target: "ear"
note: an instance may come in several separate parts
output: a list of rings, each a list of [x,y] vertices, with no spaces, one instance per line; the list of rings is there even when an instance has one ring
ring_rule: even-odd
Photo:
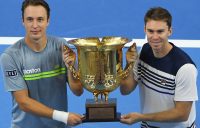
[[[22,19],[22,24],[24,27],[24,19],[22,17],[21,21]]]
[[[47,27],[49,25],[50,19],[51,18],[47,19]]]
[[[172,27],[169,28],[169,32],[168,36],[171,36],[172,34]]]
[[[144,26],[144,33],[146,33],[146,26]]]

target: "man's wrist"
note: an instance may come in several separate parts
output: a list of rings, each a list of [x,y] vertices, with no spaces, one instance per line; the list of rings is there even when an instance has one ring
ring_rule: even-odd
[[[69,113],[67,112],[55,110],[53,112],[52,119],[55,120],[65,123],[67,126],[67,124]]]

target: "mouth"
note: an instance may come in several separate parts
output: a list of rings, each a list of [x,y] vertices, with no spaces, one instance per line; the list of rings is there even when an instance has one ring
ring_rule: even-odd
[[[32,34],[36,35],[41,31],[31,31]]]
[[[161,42],[155,41],[151,41],[151,44],[156,46],[161,44]]]
[[[151,46],[156,49],[159,49],[162,43],[160,42],[151,42]]]
[[[153,46],[157,47],[161,44],[158,42],[154,43],[153,44],[152,42]]]

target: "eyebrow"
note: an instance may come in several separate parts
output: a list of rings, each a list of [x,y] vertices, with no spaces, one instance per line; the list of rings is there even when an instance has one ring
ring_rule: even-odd
[[[31,16],[30,16],[25,17],[28,18],[35,18]],[[39,17],[35,17],[37,18],[45,18],[41,16]]]
[[[157,32],[161,32],[165,30],[166,29],[161,29],[155,30],[151,29],[147,29],[148,31],[152,31],[152,32],[156,31]]]

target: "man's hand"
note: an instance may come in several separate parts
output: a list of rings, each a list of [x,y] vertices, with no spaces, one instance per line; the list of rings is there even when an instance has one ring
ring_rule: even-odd
[[[65,63],[66,67],[73,66],[74,66],[76,58],[76,54],[73,52],[74,51],[67,46],[65,44],[62,48],[63,53],[62,51],[63,56],[62,54],[63,58],[63,60]]]
[[[82,120],[84,116],[79,115],[79,114],[68,112],[56,110],[54,110],[52,115],[52,119],[55,120],[62,122],[69,126],[74,126],[79,124],[82,123]]]
[[[82,120],[84,116],[82,115],[80,115],[75,113],[71,113],[70,111],[68,119],[67,123],[68,121],[67,125],[71,126],[75,126],[83,122],[82,121]]]
[[[134,63],[136,60],[138,56],[136,47],[136,43],[133,43],[129,48],[126,54],[127,65],[131,63]]]
[[[124,123],[130,125],[138,122],[141,121],[142,114],[136,113],[130,113],[126,115],[122,115],[120,121],[122,123]]]

